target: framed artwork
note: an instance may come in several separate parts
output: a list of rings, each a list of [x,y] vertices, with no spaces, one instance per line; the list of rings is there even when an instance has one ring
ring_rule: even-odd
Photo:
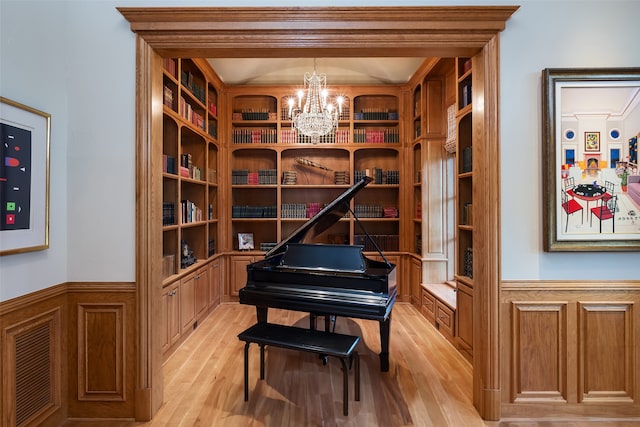
[[[622,188],[629,171],[622,171],[610,163],[613,159],[612,149],[620,147],[608,138],[602,141],[599,135],[614,126],[634,134],[640,131],[640,68],[606,68],[602,69],[545,69],[542,73],[542,155],[543,243],[545,251],[640,251],[640,203]],[[570,142],[566,134],[568,128],[584,132],[584,145]],[[624,150],[617,157],[626,157],[630,154]]]
[[[253,233],[238,233],[238,246],[239,250],[253,250],[254,248],[254,240]]]
[[[600,132],[585,132],[585,152],[600,152]]]
[[[0,96],[0,194],[0,255],[7,255],[45,249],[49,247],[49,179],[50,115]]]

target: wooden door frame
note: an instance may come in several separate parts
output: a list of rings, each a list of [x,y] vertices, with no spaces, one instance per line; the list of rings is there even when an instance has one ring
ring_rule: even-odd
[[[437,7],[246,8],[118,8],[136,34],[136,262],[137,310],[136,419],[150,420],[163,402],[160,312],[162,231],[161,223],[162,179],[161,171],[162,123],[162,57],[351,57],[402,56],[435,57],[474,56],[473,108],[474,170],[479,170],[478,179],[474,179],[474,192],[484,195],[474,200],[474,210],[485,213],[475,221],[474,250],[474,326],[473,403],[484,420],[500,419],[500,357],[499,348],[500,246],[499,205],[500,193],[498,99],[499,89],[499,33],[504,29],[506,20],[517,10],[516,6]]]

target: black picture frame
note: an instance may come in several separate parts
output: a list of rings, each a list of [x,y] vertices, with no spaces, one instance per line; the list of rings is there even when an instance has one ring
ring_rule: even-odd
[[[608,88],[632,88],[633,96],[640,97],[640,68],[591,68],[587,69],[567,68],[561,69],[550,68],[542,70],[542,162],[543,241],[544,251],[640,251],[640,231],[633,233],[599,232],[595,230],[581,230],[580,234],[566,231],[569,217],[564,208],[563,198],[565,171],[577,166],[563,165],[564,153],[569,145],[577,147],[576,158],[580,159],[579,151],[583,150],[583,156],[594,150],[586,150],[585,141],[569,141],[564,132],[563,125],[568,115],[567,111],[563,111],[563,95],[566,99],[565,108],[568,103],[569,93],[577,88],[584,89],[580,95],[599,97]],[[589,204],[580,199],[583,217],[583,224],[590,224],[593,209],[599,201],[593,200]],[[600,140],[598,133],[598,153],[606,163],[609,154],[601,150],[607,150],[607,140]],[[576,132],[580,135],[592,134],[600,131],[591,128]],[[587,176],[583,181],[592,181],[597,184],[598,179]],[[630,124],[637,127],[636,132],[640,132],[640,123]],[[573,123],[571,133],[575,130],[580,123]],[[625,213],[618,213],[614,216],[621,219]],[[636,98],[633,108],[640,108]],[[610,170],[616,165],[607,165]],[[575,218],[579,222],[580,212]],[[636,209],[634,213],[639,214],[640,209]],[[602,134],[607,135],[606,129]],[[640,217],[635,220],[640,222]]]

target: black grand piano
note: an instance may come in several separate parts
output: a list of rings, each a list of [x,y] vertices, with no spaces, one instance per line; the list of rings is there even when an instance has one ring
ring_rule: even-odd
[[[311,321],[310,327],[315,328],[315,318],[322,315],[327,319],[337,316],[375,320],[379,321],[381,349],[380,357],[381,371],[389,371],[389,342],[391,315],[397,292],[395,265],[388,262],[373,240],[358,221],[363,230],[377,249],[384,261],[373,260],[364,256],[362,246],[310,243],[317,236],[325,231],[351,211],[349,204],[354,195],[373,180],[369,177],[365,177],[334,200],[308,221],[266,253],[264,259],[247,265],[247,284],[239,292],[240,303],[256,306],[258,322],[267,322],[268,307],[306,312],[310,313]]]

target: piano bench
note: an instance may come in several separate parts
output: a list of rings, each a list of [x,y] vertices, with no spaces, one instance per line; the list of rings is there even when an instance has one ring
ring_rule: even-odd
[[[360,375],[359,358],[355,348],[360,340],[360,336],[354,336],[263,322],[259,322],[239,334],[238,338],[245,342],[244,355],[244,401],[248,400],[248,359],[250,343],[257,343],[260,348],[260,379],[264,379],[264,346],[271,346],[319,354],[323,357],[330,356],[337,357],[341,361],[343,374],[343,414],[348,416],[348,372],[352,360],[354,365],[355,387],[355,400],[360,401]]]

